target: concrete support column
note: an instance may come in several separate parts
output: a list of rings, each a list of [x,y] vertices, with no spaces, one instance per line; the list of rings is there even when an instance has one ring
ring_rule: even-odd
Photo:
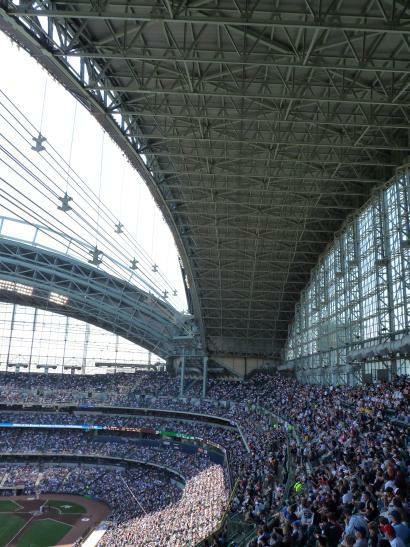
[[[183,347],[182,351],[180,369],[180,390],[179,394],[181,398],[182,397],[184,393],[184,389],[185,369],[185,350]]]
[[[12,316],[11,321],[9,338],[8,343],[8,349],[6,361],[6,368],[8,368],[9,367],[12,343],[13,337],[13,333],[15,322],[16,308],[16,304],[13,304]],[[19,369],[16,368],[16,372],[19,372]]]
[[[166,365],[165,363],[166,371],[167,373],[173,376],[175,375],[174,362],[174,358],[172,357],[168,357],[166,360]]]
[[[32,331],[30,349],[29,360],[28,367],[29,373],[31,370],[32,358],[34,343],[35,334],[37,319],[38,312],[38,308],[34,308],[34,314],[32,326]]]
[[[204,356],[203,359],[203,378],[202,393],[202,397],[205,398],[207,393],[207,389],[208,371],[208,356]]]

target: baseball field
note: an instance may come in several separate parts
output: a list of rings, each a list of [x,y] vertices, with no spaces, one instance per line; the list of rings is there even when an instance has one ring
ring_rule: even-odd
[[[73,544],[80,538],[86,538],[92,531],[109,513],[109,509],[104,503],[78,496],[47,494],[38,498],[22,496],[0,498],[0,547],[33,547],[68,546]]]

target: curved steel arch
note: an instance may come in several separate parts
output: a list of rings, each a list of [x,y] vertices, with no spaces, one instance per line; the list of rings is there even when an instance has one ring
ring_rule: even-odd
[[[0,301],[18,303],[37,307],[82,320],[116,334],[166,359],[177,354],[176,346],[174,338],[186,335],[189,328],[190,318],[152,295],[104,272],[67,256],[0,237],[0,280],[21,284],[32,288],[32,294],[24,294],[24,288],[13,290],[0,283]],[[50,291],[68,299],[65,304],[50,300]]]

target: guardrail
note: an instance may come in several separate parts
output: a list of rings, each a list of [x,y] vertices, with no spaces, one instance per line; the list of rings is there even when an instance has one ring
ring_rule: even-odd
[[[268,416],[272,419],[272,424],[277,423],[282,425],[288,434],[287,448],[286,453],[286,468],[287,478],[284,491],[284,500],[288,500],[293,480],[293,473],[292,460],[289,442],[289,435],[295,438],[296,442],[300,443],[300,440],[296,433],[294,426],[281,417],[267,409],[258,405],[251,405],[250,410],[259,412],[261,414]],[[220,533],[227,522],[229,517],[229,512],[232,502],[233,497],[236,493],[239,480],[238,478],[235,483],[234,490],[230,497],[228,507],[223,517],[218,525],[212,533],[207,538],[208,540]],[[240,541],[239,545],[246,545],[251,539],[255,537],[255,524],[242,521],[243,526],[252,528]],[[237,403],[234,401],[220,401],[232,407],[240,406],[241,403]],[[238,429],[246,447],[250,450],[242,431],[237,424]],[[196,547],[205,547],[205,540],[196,545]],[[236,523],[238,525],[240,521]]]

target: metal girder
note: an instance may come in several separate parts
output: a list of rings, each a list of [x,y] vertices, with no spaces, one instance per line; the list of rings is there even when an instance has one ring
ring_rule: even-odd
[[[340,196],[345,197],[347,196],[364,198],[365,193],[354,189],[354,187],[350,188],[345,184],[341,185],[341,190],[334,186],[333,187],[328,184],[321,187],[316,183],[311,185],[309,190],[305,189],[301,190],[296,187],[291,187],[290,183],[284,187],[279,183],[275,183],[275,189],[270,192],[270,198],[283,197],[284,192],[287,192],[289,196],[296,198],[304,199],[311,198],[312,195],[329,196],[336,197]],[[213,190],[197,184],[195,186],[190,178],[191,184],[186,187],[180,184],[173,184],[167,183],[168,187],[174,190],[182,190],[185,188],[196,195],[203,194],[206,202],[216,191],[218,198],[222,199],[226,196],[229,196],[235,192],[237,194],[247,194],[247,196],[256,196],[264,192],[263,186],[264,182],[261,182],[262,187],[255,187],[257,184],[230,189],[228,183],[216,185]],[[174,202],[178,203],[178,199],[174,199]],[[305,183],[309,182],[301,178]],[[199,202],[200,198],[195,201]],[[328,182],[332,182],[330,178]]]
[[[350,213],[363,204],[373,188],[388,180],[409,154],[410,92],[410,5],[398,0],[317,1],[287,0],[269,1],[219,0],[158,3],[154,0],[97,3],[89,1],[61,2],[46,0],[42,4],[26,1],[19,5],[3,1],[3,27],[85,103],[133,161],[147,181],[174,233],[188,276],[194,310],[209,351],[269,354],[279,352],[298,292],[308,280],[312,266]],[[259,286],[265,279],[265,321],[259,314]],[[232,304],[241,311],[225,322],[224,311]],[[207,297],[213,295],[212,303],[218,314],[207,315]],[[235,288],[242,283],[244,289],[238,294]]]
[[[239,151],[233,147],[238,145],[246,144],[248,148],[257,150],[268,153],[273,144],[277,146],[289,146],[313,148],[353,149],[368,150],[391,150],[391,144],[390,146],[385,142],[379,144],[369,143],[361,145],[352,139],[347,142],[332,142],[329,137],[325,139],[329,142],[302,141],[290,140],[278,140],[277,137],[273,143],[271,135],[268,131],[265,131],[267,138],[266,140],[260,140],[250,133],[251,141],[244,139],[240,140],[233,137],[230,141],[230,151],[233,152]],[[200,143],[208,144],[211,140],[213,150],[224,149],[224,146],[217,148],[214,144],[219,143],[226,146],[226,139],[220,137],[220,132],[217,133],[218,137],[212,135],[209,131],[208,136],[203,138],[185,130],[182,135],[165,135],[149,133],[144,133],[128,134],[128,136],[150,140],[150,148],[155,155],[155,146],[159,146],[163,145],[163,141],[171,141],[175,143],[177,149],[183,150],[183,146],[189,149],[195,147],[189,146],[195,138],[195,144]],[[392,144],[398,150],[408,151],[408,147],[394,142]]]
[[[353,55],[345,55],[342,59],[330,56],[327,58],[322,55],[310,56],[308,63],[299,62],[297,58],[287,60],[277,54],[256,54],[251,52],[241,61],[236,50],[227,50],[221,51],[209,49],[196,50],[196,56],[183,55],[185,53],[175,48],[158,48],[152,47],[128,48],[119,54],[114,46],[97,47],[99,52],[80,47],[60,53],[56,53],[57,57],[100,59],[103,58],[107,60],[114,59],[137,61],[143,61],[154,66],[161,66],[165,71],[168,64],[183,64],[188,63],[224,65],[233,65],[239,68],[256,66],[257,68],[274,66],[282,68],[299,68],[307,69],[311,67],[325,71],[344,72],[357,70],[357,62]],[[386,54],[384,58],[380,56],[362,64],[360,68],[360,72],[410,74],[410,68],[404,59],[398,59],[394,67],[389,64],[391,60]],[[144,52],[149,51],[149,57]]]
[[[23,17],[37,17],[41,16],[53,19],[85,19],[109,21],[140,21],[166,24],[200,24],[220,26],[269,28],[274,27],[293,29],[312,29],[356,31],[367,33],[379,32],[392,34],[396,33],[410,35],[410,29],[402,28],[401,17],[406,21],[406,3],[396,14],[392,14],[390,9],[381,9],[373,8],[369,14],[363,13],[362,6],[358,1],[355,9],[350,8],[344,12],[336,7],[330,10],[326,8],[318,9],[317,13],[312,13],[307,7],[305,2],[299,4],[295,10],[287,9],[284,4],[280,9],[276,6],[272,8],[271,3],[267,0],[263,10],[260,2],[258,8],[250,13],[245,7],[243,12],[238,10],[237,2],[215,2],[208,8],[198,8],[188,5],[182,7],[183,12],[192,11],[192,14],[169,14],[160,6],[153,1],[130,7],[129,3],[118,4],[114,2],[94,5],[91,1],[77,1],[74,3],[50,2],[50,4],[63,5],[65,9],[49,9],[42,7],[35,9],[15,9],[15,15]],[[280,46],[281,53],[292,54],[291,49]],[[216,15],[223,9],[227,11],[225,15]],[[388,5],[381,0],[379,5]],[[78,9],[68,9],[69,5]],[[139,7],[142,12],[135,11]]]
[[[263,169],[277,164],[282,165],[287,162],[294,164],[304,164],[309,163],[310,153],[306,152],[306,157],[302,157],[301,148],[298,148],[299,154],[296,156],[290,156],[290,147],[287,147],[286,151],[281,151],[279,156],[277,152],[274,159],[270,160],[270,156],[271,150],[267,158],[264,154],[259,157],[255,154],[248,156],[236,153],[231,156],[225,155],[218,156],[212,153],[207,156],[202,156],[199,149],[196,153],[183,153],[163,152],[159,153],[151,152],[143,152],[146,157],[163,158],[174,160],[175,165],[189,165],[201,169],[200,164],[206,164],[210,161],[217,168],[224,164],[240,163],[257,168],[257,163],[263,162]],[[394,168],[395,164],[390,161],[386,161],[366,158],[358,161],[353,161],[351,157],[341,154],[338,156],[332,155],[328,152],[321,155],[317,153],[316,161],[322,165],[332,165],[347,164],[354,167],[362,166],[367,167],[385,167]],[[175,159],[180,159],[182,162],[175,162]],[[203,167],[207,169],[207,164]]]
[[[235,99],[241,99],[252,102],[257,99],[261,101],[267,101],[267,107],[271,109],[275,101],[290,102],[294,101],[312,103],[340,104],[386,106],[391,106],[395,108],[406,107],[410,106],[409,101],[396,101],[393,96],[390,100],[379,97],[371,98],[363,98],[359,95],[349,97],[345,98],[341,92],[337,91],[336,94],[333,86],[317,86],[316,93],[312,91],[307,96],[301,96],[289,94],[272,94],[267,83],[269,94],[263,93],[243,93],[223,91],[190,91],[187,89],[169,90],[165,90],[159,87],[148,88],[124,86],[86,86],[86,91],[111,92],[115,95],[124,93],[128,94],[166,96],[194,98],[200,98],[204,97],[218,99],[224,98]],[[302,81],[295,83],[298,87],[302,85]],[[398,93],[400,88],[392,91]],[[330,91],[334,91],[334,95],[330,95]],[[364,90],[357,90],[361,92]]]
[[[358,176],[355,180],[352,176],[331,177],[321,176],[318,175],[317,179],[312,178],[310,171],[323,172],[322,167],[309,165],[308,161],[305,162],[305,176],[301,176],[299,171],[294,174],[295,170],[288,166],[279,168],[272,172],[266,172],[259,175],[252,171],[248,173],[244,172],[233,174],[232,171],[222,171],[218,173],[193,171],[159,170],[157,173],[164,176],[159,185],[174,179],[180,180],[183,177],[189,177],[190,180],[195,180],[195,176],[201,178],[210,177],[216,182],[212,186],[208,183],[202,187],[209,191],[217,189],[217,184],[222,179],[245,179],[244,185],[248,180],[250,185],[256,182],[266,184],[272,183],[278,180],[291,182],[296,180],[306,184],[299,187],[300,191],[310,192],[305,187],[311,188],[307,184],[315,181],[332,183],[335,185],[339,185],[345,182],[355,182],[361,186],[366,185],[374,186],[381,182],[378,179],[366,178]],[[189,181],[185,183],[181,182],[180,186],[190,188]],[[286,178],[285,172],[289,173]],[[276,190],[273,186],[272,190]],[[366,192],[366,188],[362,191]],[[283,175],[279,176],[280,172]]]
[[[76,318],[119,335],[164,358],[172,356],[177,352],[173,338],[186,332],[188,318],[171,307],[153,296],[133,286],[102,271],[63,255],[32,246],[1,238],[0,241],[0,300],[33,306]],[[5,286],[1,281],[10,283]]]
[[[247,109],[242,116],[230,102],[216,107],[208,104],[205,110],[201,105],[197,107],[189,103],[181,105],[170,111],[168,103],[151,104],[149,108],[136,107],[132,110],[127,110],[121,113],[128,117],[176,120],[182,122],[189,123],[193,120],[216,121],[220,124],[225,123],[231,125],[247,122],[256,123],[260,126],[269,126],[273,123],[305,127],[337,128],[345,130],[350,130],[358,128],[366,128],[375,130],[386,129],[406,129],[407,125],[403,121],[403,115],[399,113],[393,113],[389,115],[375,112],[356,109],[355,114],[343,112],[329,112],[318,109],[313,119],[307,107],[293,112],[282,108],[269,112],[263,109]],[[114,106],[107,109],[111,114],[120,113],[118,106]],[[173,122],[175,128],[179,126]],[[149,122],[149,127],[154,122]]]

